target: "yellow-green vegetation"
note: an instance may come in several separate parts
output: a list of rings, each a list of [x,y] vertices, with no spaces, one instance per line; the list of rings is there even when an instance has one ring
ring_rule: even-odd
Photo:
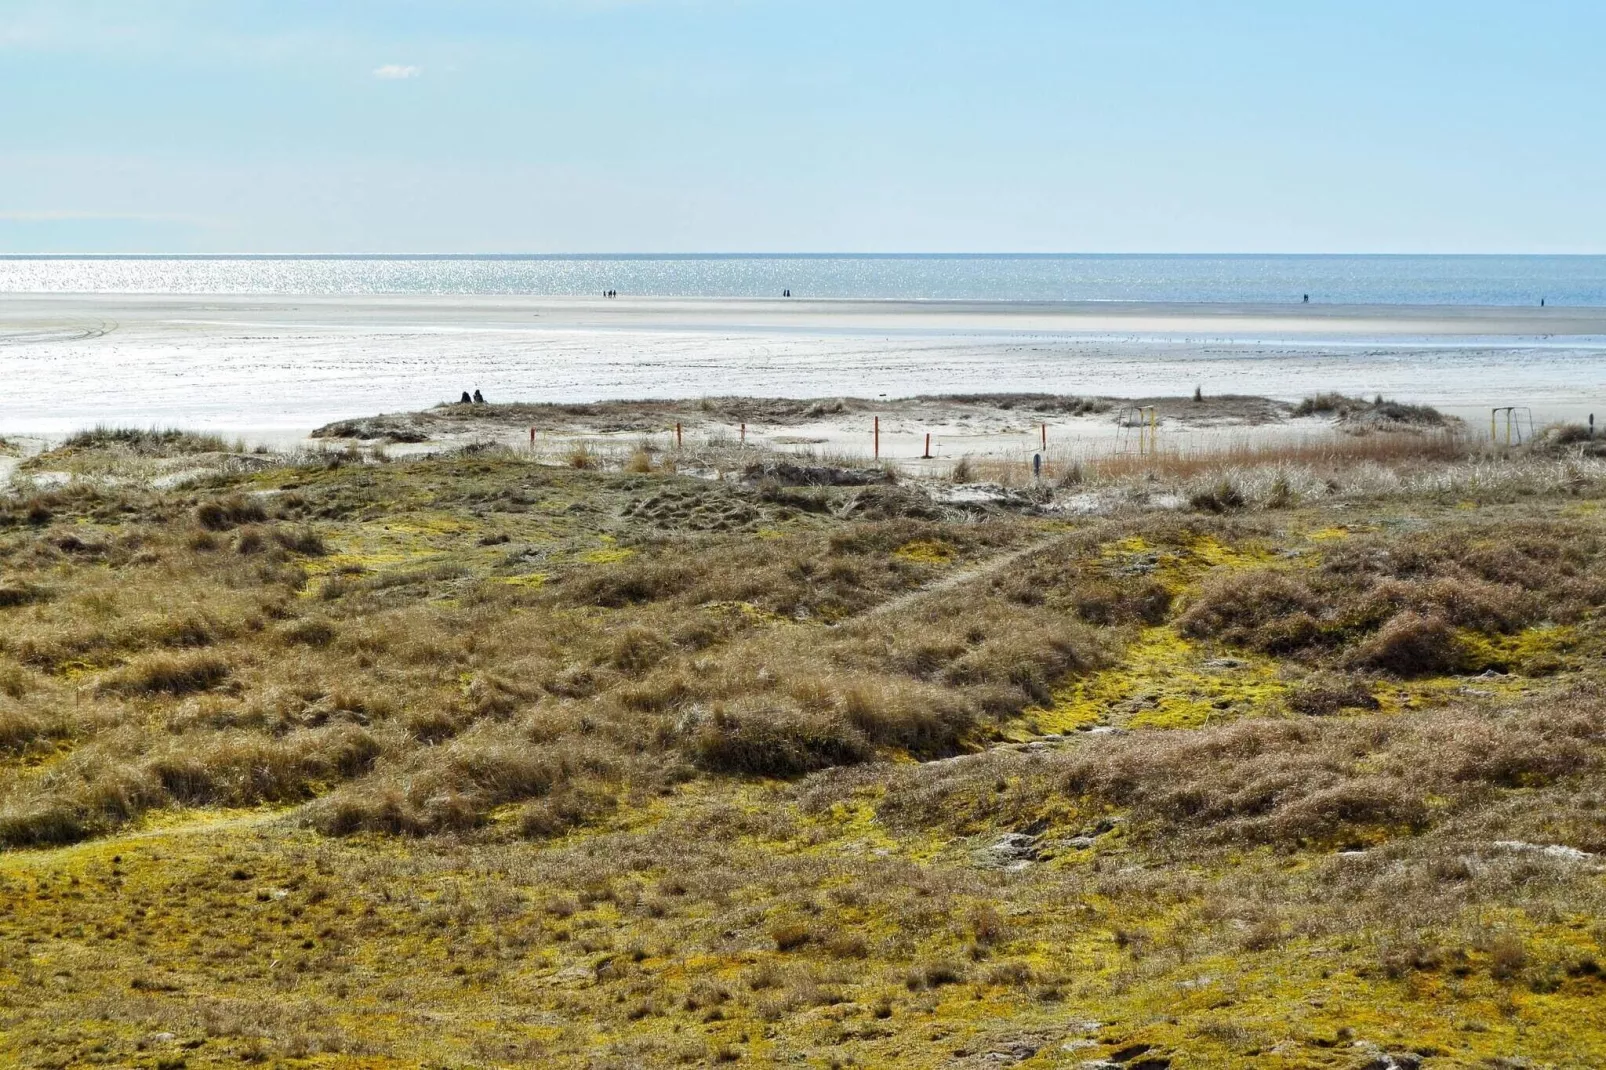
[[[1606,483],[1508,480],[1500,503],[1459,509],[1456,496],[1326,497],[1253,510],[1221,494],[1186,511],[1120,510],[1075,521],[1002,507],[960,512],[909,486],[787,488],[573,464],[489,450],[386,463],[353,453],[223,464],[188,484],[97,477],[122,465],[175,463],[194,443],[99,432],[28,464],[79,478],[0,499],[0,1062],[26,1066],[667,1066],[1582,1067],[1606,1064],[1606,707],[1599,664],[1606,591]]]

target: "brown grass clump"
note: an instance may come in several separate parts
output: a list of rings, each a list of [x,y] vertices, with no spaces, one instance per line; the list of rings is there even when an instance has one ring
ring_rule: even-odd
[[[1381,394],[1370,400],[1328,392],[1305,398],[1293,410],[1294,416],[1330,415],[1346,423],[1364,422],[1376,425],[1399,425],[1415,427],[1441,427],[1449,422],[1443,414],[1429,406],[1408,404],[1385,399]]]
[[[1206,581],[1179,619],[1179,627],[1187,636],[1215,638],[1270,654],[1326,658],[1403,675],[1435,674],[1480,668],[1478,659],[1459,632],[1506,636],[1543,621],[1568,622],[1606,603],[1606,584],[1594,572],[1603,547],[1598,536],[1559,523],[1506,524],[1495,530],[1465,527],[1391,538],[1378,536],[1353,540],[1329,553],[1318,569],[1266,568],[1220,574]]]
[[[1606,706],[1594,694],[1568,694],[1556,710],[1548,703],[1497,719],[1473,712],[1446,710],[1399,719],[1368,717],[1289,721],[1249,721],[1194,731],[1119,738],[1083,746],[1045,762],[1025,776],[1011,756],[952,769],[925,769],[900,775],[879,805],[880,814],[895,824],[967,828],[982,815],[1010,815],[1021,823],[1059,798],[1080,800],[1096,812],[1115,810],[1128,814],[1136,832],[1159,843],[1268,845],[1287,851],[1314,844],[1335,844],[1380,832],[1415,832],[1491,805],[1491,792],[1566,784],[1569,778],[1600,772],[1606,759]],[[1015,782],[1000,794],[997,783]]]
[[[306,813],[307,822],[326,832],[340,836],[362,831],[415,835],[467,830],[482,826],[498,806],[526,801],[516,826],[522,835],[535,838],[557,835],[609,812],[616,806],[617,793],[611,786],[621,775],[622,758],[586,741],[568,738],[553,746],[535,747],[513,725],[482,725],[439,746],[410,750],[368,779],[345,786],[323,798]]]
[[[333,643],[339,633],[337,626],[331,621],[325,618],[303,618],[283,624],[276,633],[284,643],[314,647],[326,647]]]
[[[542,839],[558,836],[596,821],[615,811],[618,805],[616,793],[608,786],[583,782],[570,782],[545,797],[528,803],[521,808],[518,818],[520,835],[527,839]]]
[[[872,752],[868,742],[858,730],[843,722],[827,716],[813,716],[757,705],[718,708],[693,733],[689,752],[700,767],[716,772],[766,776],[796,776],[831,766],[853,764],[867,759]]]
[[[1226,513],[1243,509],[1247,503],[1241,491],[1230,480],[1222,480],[1210,488],[1196,492],[1189,499],[1190,505],[1199,511],[1213,513]]]
[[[18,607],[45,600],[49,595],[49,589],[36,584],[21,582],[0,582],[0,609]]]
[[[225,531],[244,524],[259,523],[267,520],[266,511],[259,501],[235,495],[221,499],[204,502],[195,509],[196,521],[208,531]]]
[[[1286,700],[1289,708],[1295,712],[1309,716],[1331,716],[1347,709],[1371,710],[1379,708],[1379,703],[1367,681],[1353,677],[1337,675],[1313,677],[1302,682],[1290,691]]]
[[[210,689],[223,683],[231,673],[230,663],[215,653],[202,651],[189,653],[155,653],[140,657],[105,680],[101,689],[129,694],[155,694],[182,695]]]
[[[0,750],[20,750],[46,734],[45,721],[24,711],[0,706]]]
[[[60,449],[70,451],[121,449],[141,454],[160,455],[186,454],[228,451],[229,445],[219,436],[190,432],[174,428],[160,429],[145,429],[99,425],[91,429],[74,433],[64,440]]]
[[[349,724],[294,732],[277,739],[239,730],[183,736],[143,756],[120,753],[120,739],[87,745],[41,778],[38,793],[6,800],[0,807],[0,844],[19,846],[73,842],[109,830],[153,808],[174,804],[193,806],[249,806],[267,802],[300,802],[312,797],[321,783],[361,775],[379,755],[379,744],[366,732]]]
[[[1450,624],[1442,617],[1435,615],[1425,616],[1405,609],[1392,617],[1374,634],[1354,650],[1350,659],[1355,665],[1392,672],[1401,676],[1440,675],[1470,667],[1472,660],[1470,652]]]
[[[778,951],[787,952],[796,950],[811,942],[815,937],[807,922],[793,920],[778,921],[769,928],[770,937]]]

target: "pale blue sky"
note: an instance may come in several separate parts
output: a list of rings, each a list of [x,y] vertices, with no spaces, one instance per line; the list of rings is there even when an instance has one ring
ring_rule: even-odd
[[[0,252],[1133,251],[1606,252],[1606,4],[1600,0],[1323,2],[1077,2],[1073,0],[452,0],[0,0]]]

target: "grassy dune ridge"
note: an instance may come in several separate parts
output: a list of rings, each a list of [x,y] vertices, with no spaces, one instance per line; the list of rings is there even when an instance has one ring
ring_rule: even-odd
[[[403,460],[358,450],[262,457],[196,436],[96,431],[25,463],[0,519],[0,1051],[24,1066],[796,1065],[1129,1066],[1597,1066],[1606,1054],[1595,1011],[1606,994],[1606,704],[1599,697],[1606,474],[1592,457],[1445,448],[1437,433],[1361,430],[1391,445],[1345,451],[1127,461],[1044,491],[955,504],[933,483],[822,487],[687,478],[651,450],[574,466],[488,448]],[[1111,491],[1097,511],[1061,508],[1092,485]],[[30,473],[61,470],[66,484],[30,484]]]

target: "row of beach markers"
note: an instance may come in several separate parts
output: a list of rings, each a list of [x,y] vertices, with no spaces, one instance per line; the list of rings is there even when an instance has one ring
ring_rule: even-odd
[[[1521,406],[1503,406],[1491,409],[1490,428],[1491,441],[1500,442],[1499,417],[1504,417],[1505,445],[1523,442],[1525,429],[1529,440],[1534,437],[1534,424],[1531,409]],[[1139,455],[1157,452],[1159,422],[1156,406],[1143,406],[1126,410],[1117,424],[1124,430],[1135,429],[1137,433],[1136,445]],[[873,418],[873,457],[879,461],[881,436],[879,415]],[[933,459],[931,432],[925,432],[922,459]],[[674,426],[675,446],[678,451],[683,445],[683,425],[677,421]],[[1048,443],[1048,424],[1040,423],[1040,448],[1046,451]],[[739,442],[745,446],[747,426],[744,420],[739,426]],[[530,448],[534,450],[538,429],[532,426],[529,430]],[[1588,417],[1589,437],[1594,438],[1595,417],[1592,412]]]
[[[1142,410],[1133,410],[1137,415],[1133,421],[1122,425],[1136,428],[1138,432],[1138,447],[1140,453],[1152,452],[1157,442],[1158,421],[1156,410],[1150,407]],[[873,457],[879,461],[881,440],[880,418],[876,415],[873,419],[872,441]],[[922,459],[935,459],[932,450],[932,433],[925,432]],[[675,448],[679,451],[683,446],[683,429],[680,421],[674,424]],[[1044,421],[1039,428],[1040,448],[1046,451],[1048,443],[1048,425]],[[532,426],[529,430],[530,449],[535,449],[538,429]],[[745,446],[747,426],[743,421],[739,426],[739,442]]]

